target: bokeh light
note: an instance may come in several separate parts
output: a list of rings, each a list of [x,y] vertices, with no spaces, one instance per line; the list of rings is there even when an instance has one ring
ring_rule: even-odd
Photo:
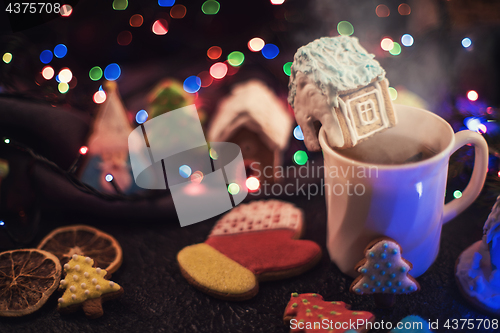
[[[480,124],[478,127],[478,132],[482,134],[486,133],[487,132],[487,128],[485,124]]]
[[[271,4],[276,5],[280,5],[284,3],[286,1],[284,0],[270,0]]]
[[[62,82],[58,84],[58,91],[62,94],[64,94],[68,92],[69,91],[69,87],[68,83],[64,82]]]
[[[130,44],[132,40],[132,33],[129,31],[125,30],[125,31],[120,32],[117,37],[117,43],[120,45],[125,46]]]
[[[306,152],[301,150],[299,150],[294,153],[293,158],[294,162],[298,165],[302,165],[306,164],[308,160],[308,156]]]
[[[196,75],[200,78],[201,82],[201,87],[205,88],[209,86],[213,83],[213,78],[208,71],[203,71]]]
[[[112,81],[113,81],[119,78],[121,74],[121,69],[119,65],[115,63],[112,63],[107,66],[104,71],[104,76],[107,80]]]
[[[130,19],[129,22],[130,26],[134,27],[138,27],[142,26],[143,22],[143,18],[142,15],[138,14],[134,14]]]
[[[294,137],[298,140],[304,140],[304,136],[300,126],[298,125],[294,128],[293,133]]]
[[[397,90],[393,87],[389,87],[388,89],[391,100],[396,100],[398,95],[398,94]]]
[[[42,70],[42,72],[41,72],[44,79],[49,80],[53,78],[55,72],[54,69],[50,66],[45,66]]]
[[[158,0],[158,5],[162,7],[170,7],[174,5],[175,4],[175,0]]]
[[[63,17],[69,17],[72,13],[73,9],[71,5],[67,4],[65,4],[60,7],[60,11],[59,14]]]
[[[283,70],[286,75],[289,76],[291,75],[291,70],[292,62],[288,62],[283,65]]]
[[[478,98],[479,97],[477,92],[473,90],[471,90],[467,92],[467,98],[471,101],[476,101]]]
[[[157,35],[165,35],[168,31],[168,23],[166,19],[161,19],[157,20],[153,23],[152,28],[153,33]]]
[[[112,6],[114,10],[125,10],[128,6],[128,0],[114,0]]]
[[[217,160],[218,158],[218,153],[214,150],[216,149],[210,148],[209,152],[210,156],[213,160]]]
[[[191,182],[200,184],[202,180],[203,180],[204,176],[202,172],[200,171],[195,171],[191,176]]]
[[[222,54],[222,49],[218,46],[213,46],[208,49],[207,54],[208,57],[213,60],[218,59]]]
[[[201,86],[201,80],[199,77],[192,75],[194,76],[190,76],[184,80],[183,87],[184,90],[189,93],[194,93],[198,92]]]
[[[469,130],[477,132],[479,129],[480,124],[481,126],[481,121],[479,118],[475,117],[467,117],[465,120],[464,118],[464,122],[466,126]]]
[[[113,180],[114,178],[112,174],[108,174],[105,176],[105,180],[108,182],[114,181]]]
[[[220,5],[217,1],[213,0],[208,0],[204,2],[201,8],[203,13],[207,15],[214,15],[218,13],[220,9]]]
[[[403,34],[401,38],[401,42],[405,47],[409,47],[413,45],[414,41],[414,39],[412,35],[408,34]]]
[[[243,53],[238,51],[234,51],[230,53],[227,58],[229,64],[234,67],[240,66],[244,61],[245,57]]]
[[[45,64],[47,64],[51,62],[53,58],[53,53],[49,50],[45,50],[40,53],[40,57],[39,57],[41,62]]]
[[[340,21],[337,26],[337,30],[340,35],[350,36],[351,35],[354,33],[354,29],[352,24],[350,22],[346,21]]]
[[[180,4],[173,6],[170,11],[170,16],[175,19],[180,19],[184,18],[187,12],[187,10],[185,6]]]
[[[87,154],[88,150],[88,147],[86,146],[82,146],[79,150],[80,154],[83,155]]]
[[[102,70],[99,66],[94,66],[89,72],[89,76],[91,80],[96,81],[100,80],[101,79],[103,75],[103,71]]]
[[[235,195],[239,193],[240,189],[239,185],[235,183],[232,183],[228,185],[228,191],[231,195]]]
[[[390,50],[394,47],[394,43],[392,39],[387,37],[382,39],[380,44],[381,48],[385,51],[389,51]]]
[[[146,110],[141,110],[136,113],[135,119],[138,124],[142,124],[143,123],[148,119],[148,114]]]
[[[258,189],[260,186],[260,181],[255,177],[250,177],[246,180],[246,184],[247,188],[251,191],[254,191]]]
[[[192,172],[191,168],[187,165],[183,165],[179,167],[179,172],[180,176],[184,178],[188,178],[190,177]]]
[[[98,90],[93,96],[93,101],[97,104],[101,104],[105,102],[106,98],[107,97],[105,92],[101,90]]]
[[[276,45],[272,44],[267,44],[262,48],[261,52],[265,59],[272,59],[276,58],[279,53],[279,49]]]
[[[411,7],[407,4],[405,3],[401,3],[398,7],[398,12],[399,14],[404,16],[406,15],[410,15],[411,11]]]
[[[401,45],[399,43],[395,42],[393,42],[393,48],[390,50],[389,51],[390,54],[396,56],[400,54],[401,52]]]
[[[472,40],[469,38],[467,37],[462,39],[461,43],[464,48],[469,48],[472,44]]]
[[[213,64],[210,68],[210,74],[213,78],[218,79],[222,79],[227,73],[228,69],[226,64],[221,62],[220,62]]]
[[[462,197],[462,192],[459,190],[455,190],[453,193],[454,198],[456,198],[457,199]]]
[[[2,59],[4,62],[4,63],[8,64],[12,61],[13,57],[13,55],[11,53],[7,52],[3,55]]]
[[[58,44],[54,49],[54,55],[58,58],[63,58],[67,53],[67,47],[63,44]]]
[[[379,17],[387,17],[390,15],[390,11],[388,7],[386,5],[382,4],[381,4],[376,7],[376,15]]]
[[[259,52],[265,45],[265,44],[264,40],[258,37],[254,37],[256,38],[252,38],[248,43],[248,47],[250,51],[255,52]]]
[[[73,75],[70,69],[66,68],[65,68],[61,70],[58,75],[59,81],[63,83],[67,83],[70,82],[73,76]]]

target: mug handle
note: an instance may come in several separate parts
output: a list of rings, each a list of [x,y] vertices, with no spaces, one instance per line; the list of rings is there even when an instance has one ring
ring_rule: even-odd
[[[454,218],[464,210],[477,198],[483,187],[488,169],[488,146],[484,138],[478,133],[468,130],[464,130],[455,134],[455,142],[449,156],[466,144],[473,144],[475,149],[475,155],[473,172],[470,180],[461,197],[450,202],[444,205],[443,216],[443,224],[448,222]]]

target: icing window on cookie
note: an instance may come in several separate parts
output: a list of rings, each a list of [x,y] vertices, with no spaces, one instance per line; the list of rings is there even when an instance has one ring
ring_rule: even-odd
[[[364,126],[369,125],[377,121],[378,117],[375,111],[375,107],[373,101],[369,100],[364,102],[359,103],[356,105],[356,109],[362,125]]]

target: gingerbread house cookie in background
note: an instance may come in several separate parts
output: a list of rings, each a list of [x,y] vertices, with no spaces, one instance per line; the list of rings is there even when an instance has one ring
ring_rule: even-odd
[[[276,174],[277,168],[282,164],[282,155],[288,144],[289,136],[292,126],[292,118],[283,102],[275,95],[273,91],[262,82],[257,80],[251,80],[235,86],[229,95],[220,102],[208,131],[208,137],[210,142],[232,142],[240,146],[248,176],[257,176],[261,183],[265,180],[272,183],[277,180]]]
[[[457,260],[456,269],[456,279],[460,290],[466,299],[478,308],[492,315],[496,316],[500,316],[500,196],[499,196],[483,228],[483,236],[482,240],[478,241],[463,251]]]
[[[329,144],[333,147],[344,148],[352,147],[361,141],[382,130],[396,125],[396,117],[388,89],[388,81],[385,77],[385,71],[375,59],[359,43],[357,38],[345,36],[320,38],[298,49],[294,57],[289,86],[289,103],[293,107],[297,122],[301,127],[304,134],[304,140],[308,150],[319,151],[320,147],[317,137],[317,122],[321,123],[325,128]]]
[[[126,111],[118,91],[116,82],[112,81],[107,81],[104,85],[104,91],[106,95],[106,100],[100,106],[93,124],[87,145],[89,158],[81,177],[84,182],[96,188],[109,192],[115,192],[115,190],[109,182],[110,177],[106,178],[108,174],[112,175],[113,180],[119,189],[126,192],[135,186],[132,177],[128,153],[128,137],[132,130]]]

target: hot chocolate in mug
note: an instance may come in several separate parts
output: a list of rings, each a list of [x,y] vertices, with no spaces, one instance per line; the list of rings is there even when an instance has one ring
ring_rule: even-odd
[[[352,148],[334,151],[327,143],[325,130],[321,128],[319,138],[324,157],[324,168],[326,200],[328,213],[327,236],[327,246],[331,260],[345,273],[353,277],[360,275],[353,268],[364,256],[364,249],[372,240],[382,236],[391,237],[401,245],[403,257],[413,264],[411,275],[417,278],[431,266],[438,254],[442,224],[448,222],[470,205],[479,195],[486,177],[488,161],[488,147],[483,137],[478,133],[466,130],[455,134],[447,122],[431,112],[409,106],[395,105],[398,122],[396,126],[378,134]],[[460,198],[444,204],[448,166],[450,155],[461,147],[470,143],[475,147],[474,169],[470,181]]]

